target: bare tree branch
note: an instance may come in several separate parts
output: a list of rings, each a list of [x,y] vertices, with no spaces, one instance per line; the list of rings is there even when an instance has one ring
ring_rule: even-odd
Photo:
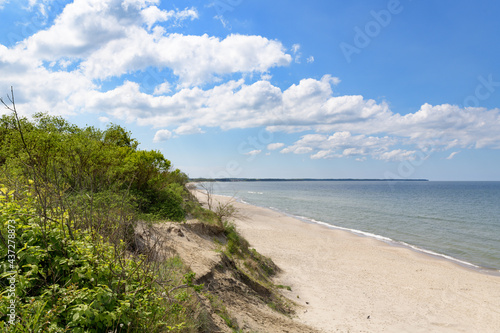
[[[201,183],[200,186],[205,192],[206,198],[207,196],[207,201],[208,209],[211,210],[212,210],[213,204],[213,183]]]

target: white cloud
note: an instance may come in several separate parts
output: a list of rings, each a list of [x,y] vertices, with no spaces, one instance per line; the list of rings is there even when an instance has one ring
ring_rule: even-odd
[[[100,122],[101,122],[105,123],[110,122],[110,118],[102,116],[103,117],[100,117],[98,118]]]
[[[264,73],[262,74],[261,75],[261,80],[266,81],[270,81],[272,79],[272,75],[271,75],[268,73]]]
[[[285,53],[281,43],[258,36],[231,35],[222,40],[208,35],[198,36],[187,36],[179,34],[166,34],[163,28],[158,26],[148,33],[143,27],[142,11],[152,8],[159,1],[117,1],[80,0],[67,5],[49,28],[38,32],[11,49],[0,45],[0,89],[7,91],[12,84],[20,93],[18,100],[26,102],[24,110],[42,110],[62,114],[99,109],[98,101],[108,102],[105,98],[117,98],[127,102],[109,101],[108,105],[115,108],[108,110],[111,115],[118,114],[120,118],[135,119],[147,123],[151,121],[147,116],[156,117],[164,105],[169,106],[173,103],[188,108],[195,107],[200,98],[208,99],[213,110],[218,109],[216,100],[208,96],[210,92],[193,88],[189,91],[181,89],[178,96],[170,100],[153,97],[168,92],[170,87],[167,83],[157,86],[153,95],[144,94],[131,81],[106,93],[99,92],[99,86],[93,82],[97,78],[103,79],[116,77],[152,66],[171,69],[183,85],[204,84],[227,74],[259,72],[266,76],[270,67],[288,65],[292,58]],[[193,8],[180,11],[169,11],[168,15],[179,18],[194,18],[197,14]],[[252,100],[259,89],[258,84],[240,91],[239,97],[247,96]],[[178,117],[177,126],[191,119]],[[144,107],[149,110],[136,110],[133,106]],[[199,97],[193,100],[194,105],[189,103],[190,97]],[[48,61],[52,66],[44,66],[42,61]],[[226,95],[232,93],[223,86]],[[213,115],[207,115],[208,124]],[[71,64],[78,67],[69,69]],[[222,92],[217,87],[214,92]]]
[[[204,131],[200,128],[195,126],[187,125],[182,125],[173,131],[177,134],[180,135],[199,134],[204,133]]]
[[[55,20],[53,25],[49,28],[38,32],[21,43],[17,48],[24,51],[25,55],[38,59],[49,60],[56,60],[61,57],[81,59],[86,57],[107,43],[115,39],[123,37],[125,33],[124,27],[128,25],[133,24],[135,20],[125,16],[120,7],[120,2],[116,0],[112,1],[105,1],[90,0],[86,1],[77,1],[67,5],[62,12]]]
[[[231,28],[231,27],[228,21],[221,15],[217,15],[213,17],[215,18],[213,19],[219,20],[223,26],[225,28],[230,30]]]
[[[453,159],[459,152],[460,154],[460,151],[457,151],[453,152],[445,159],[449,160]]]
[[[9,3],[9,0],[0,0],[0,10],[3,9],[5,4]]]
[[[336,157],[341,157],[341,155],[335,154],[330,150],[321,150],[316,153],[311,155],[311,159],[328,159]]]
[[[73,63],[69,60],[65,59],[60,59],[58,62],[59,66],[64,69],[65,69]]]
[[[153,142],[158,143],[156,142],[161,142],[169,140],[172,136],[172,133],[168,130],[165,129],[157,131],[153,139]]]
[[[273,144],[268,144],[267,147],[268,150],[276,150],[283,147],[286,144],[282,143],[271,143]]]
[[[53,114],[61,115],[74,114],[80,111],[85,104],[84,102],[88,93],[96,88],[95,84],[79,72],[52,71],[45,68],[38,63],[29,58],[24,57],[17,52],[0,45],[0,71],[2,74],[0,77],[0,94],[10,90],[10,86],[14,86],[19,113],[24,114],[40,111],[49,111]]]
[[[484,108],[461,108],[457,106],[446,104],[433,106],[428,104],[423,104],[419,111],[402,116],[398,114],[394,114],[385,125],[380,128],[395,135],[405,137],[409,137],[413,143],[417,142],[439,146],[443,146],[449,149],[454,147],[473,148],[483,148],[487,147],[500,149],[500,134],[499,130],[500,122],[500,109],[496,109],[488,110]]]
[[[280,42],[257,36],[230,35],[223,39],[206,35],[198,36],[188,36],[180,34],[168,34],[161,26],[149,31],[153,24],[172,19],[178,20],[193,19],[198,17],[196,9],[190,8],[179,11],[169,11],[161,10],[154,5],[158,1],[127,1],[123,2],[116,0],[101,1],[93,0],[82,0],[67,5],[48,30],[40,31],[18,45],[16,50],[31,58],[41,60],[53,61],[63,57],[81,60],[81,68],[86,76],[92,79],[105,79],[154,66],[161,68],[170,68],[185,86],[197,85],[218,80],[222,76],[234,73],[265,73],[271,68],[278,66],[285,66],[291,63],[291,57]],[[147,25],[148,30],[142,27],[143,22]]]
[[[48,16],[48,11],[52,9],[54,7],[53,2],[54,4],[55,0],[29,0],[28,3],[27,10],[32,11],[37,7],[39,15],[38,19],[43,18],[45,19],[39,23],[46,24],[45,20]]]
[[[390,147],[398,143],[396,140],[387,136],[381,137],[361,135],[353,135],[349,132],[345,131],[343,132],[337,132],[330,135],[318,134],[308,134],[303,136],[297,142],[281,151],[283,153],[312,153],[311,159],[326,159],[356,156],[354,157],[370,156],[377,159],[396,159],[403,155],[402,151],[398,154],[395,152],[391,154],[389,152]]]
[[[307,59],[307,63],[313,63],[315,60],[316,59],[312,56],[309,56]]]
[[[304,154],[310,153],[314,150],[310,147],[292,146],[291,146],[281,150],[280,153],[287,154],[285,153]]]
[[[180,12],[170,11],[174,17],[178,20],[184,20],[188,19],[193,20],[199,18],[199,16],[197,10],[193,7],[189,8],[191,9],[186,9]]]
[[[245,153],[244,154],[244,155],[255,156],[261,153],[263,151],[261,150],[252,150],[252,151]]]
[[[10,48],[0,45],[0,90],[6,92],[13,84],[21,112],[49,111],[54,114],[70,114],[106,111],[108,116],[155,128],[164,128],[154,135],[158,140],[172,137],[172,132],[178,135],[203,133],[202,128],[213,127],[225,130],[239,128],[264,127],[269,131],[293,133],[308,132],[288,147],[280,143],[270,144],[267,150],[280,149],[282,153],[310,154],[310,158],[341,158],[397,160],[414,158],[416,151],[479,148],[500,149],[500,109],[464,108],[448,104],[436,105],[423,104],[416,112],[403,115],[393,112],[385,101],[377,101],[358,95],[340,96],[333,91],[340,79],[327,74],[320,79],[305,78],[287,87],[278,87],[271,83],[271,70],[275,67],[290,65],[300,54],[300,44],[294,44],[289,55],[281,42],[260,36],[230,35],[224,38],[203,35],[199,36],[169,33],[167,24],[196,19],[198,14],[195,8],[168,11],[157,8],[159,1],[135,0],[79,0],[67,5],[51,26]],[[152,95],[131,77],[119,86],[103,92],[100,80],[109,80],[152,67],[173,73],[175,80],[160,78]],[[31,1],[32,5],[50,5],[49,0]],[[8,3],[0,0],[0,5]]]
[[[330,158],[352,156],[354,152],[349,148],[360,148],[356,155],[376,158],[397,160],[403,158],[412,158],[411,153],[416,147],[420,150],[426,149],[441,150],[457,147],[500,147],[500,110],[464,109],[447,105],[433,106],[425,105],[417,112],[403,116],[393,113],[385,102],[379,104],[372,100],[366,100],[361,96],[332,96],[331,86],[335,80],[327,76],[321,80],[305,79],[283,91],[267,81],[259,81],[247,86],[243,80],[227,82],[206,90],[195,87],[182,89],[171,96],[152,96],[142,93],[138,84],[129,82],[107,93],[96,93],[89,100],[89,107],[97,106],[112,110],[113,116],[156,127],[189,125],[196,128],[207,127],[218,127],[225,129],[265,126],[272,131],[300,132],[313,130],[319,133],[307,135],[290,147],[281,152],[311,152],[315,158]],[[389,147],[400,144],[409,147],[398,152]],[[328,135],[320,133],[333,133]]]
[[[131,7],[136,9],[139,10],[149,6],[150,5],[154,5],[159,4],[160,0],[120,0],[121,2],[121,6],[126,10],[127,10]]]
[[[161,95],[166,94],[171,92],[171,85],[169,82],[165,82],[155,87],[153,94],[154,95]]]
[[[398,161],[407,160],[414,160],[415,158],[416,151],[410,151],[399,149],[381,153],[380,155],[376,156],[376,158],[383,160],[394,160]]]
[[[149,30],[155,23],[159,22],[162,22],[167,21],[169,16],[169,12],[164,10],[160,10],[159,8],[155,6],[151,6],[151,7],[146,8],[140,13],[143,18],[144,21],[147,25]]]
[[[299,51],[301,46],[299,45],[301,44],[294,44],[292,47],[292,51],[295,57],[294,59],[295,63],[300,63],[300,59],[302,54]]]
[[[151,6],[142,10],[140,13],[149,30],[156,23],[165,21],[173,19],[177,22],[181,22],[188,19],[193,20],[198,18],[198,11],[194,8],[187,9],[180,11],[176,11],[172,10],[168,11],[166,10],[162,10],[155,6]]]
[[[234,73],[265,73],[272,67],[289,65],[291,57],[285,53],[281,43],[258,36],[231,35],[222,40],[207,35],[199,36],[188,36],[177,34],[171,34],[164,36],[155,36],[138,27],[129,29],[127,36],[111,41],[88,57],[82,65],[83,70],[89,77],[103,79],[152,66],[160,68],[170,68],[179,79],[183,86],[194,86],[219,80],[222,76]]]

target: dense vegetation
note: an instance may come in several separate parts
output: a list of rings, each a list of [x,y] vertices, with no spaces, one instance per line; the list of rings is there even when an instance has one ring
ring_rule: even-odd
[[[150,226],[160,221],[184,221],[189,215],[207,225],[225,240],[220,245],[221,255],[234,263],[234,274],[256,291],[271,308],[284,312],[290,311],[287,304],[277,294],[270,278],[277,269],[271,261],[256,252],[228,221],[238,213],[230,203],[213,205],[209,197],[209,210],[203,208],[186,187],[189,178],[178,169],[173,169],[170,162],[160,152],[140,150],[138,142],[122,127],[112,124],[105,130],[89,127],[80,128],[61,118],[39,113],[30,119],[18,117],[12,93],[9,105],[4,104],[12,113],[0,117],[0,245],[2,260],[0,264],[0,332],[210,332],[212,323],[202,299],[209,301],[212,312],[220,316],[233,331],[238,331],[238,326],[216,295],[194,283],[196,275],[187,269],[178,256],[161,257],[156,250],[137,241],[137,226]]]
[[[2,257],[0,272],[0,331],[19,332],[141,332],[196,331],[194,294],[200,291],[200,287],[193,284],[194,275],[186,270],[178,258],[161,261],[153,260],[150,254],[137,251],[134,247],[134,231],[137,221],[167,220],[180,221],[196,206],[189,198],[190,194],[186,189],[187,176],[178,170],[173,170],[170,162],[159,151],[146,151],[138,149],[138,143],[122,126],[110,125],[105,131],[91,127],[80,128],[58,117],[38,113],[30,120],[18,117],[12,95],[12,105],[5,105],[13,112],[0,118],[0,238]]]

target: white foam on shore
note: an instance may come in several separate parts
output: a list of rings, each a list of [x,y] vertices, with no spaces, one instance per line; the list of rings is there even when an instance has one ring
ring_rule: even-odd
[[[311,218],[285,213],[287,215],[308,223],[312,223],[324,226],[332,229],[345,231],[359,236],[372,238],[394,246],[399,246],[413,250],[417,252],[447,260],[456,263],[463,267],[470,268],[483,273],[495,275],[500,275],[500,270],[491,269],[476,265],[472,263],[447,255],[439,253],[400,241],[397,241],[387,237],[359,230],[337,226],[326,222],[318,221]]]

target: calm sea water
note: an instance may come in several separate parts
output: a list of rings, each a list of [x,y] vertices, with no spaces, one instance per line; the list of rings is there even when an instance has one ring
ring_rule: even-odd
[[[322,223],[386,241],[400,244],[479,268],[500,270],[500,182],[398,182],[376,181],[317,181],[293,182],[247,182],[213,183],[214,193],[234,197],[248,203],[277,210],[316,223]]]

